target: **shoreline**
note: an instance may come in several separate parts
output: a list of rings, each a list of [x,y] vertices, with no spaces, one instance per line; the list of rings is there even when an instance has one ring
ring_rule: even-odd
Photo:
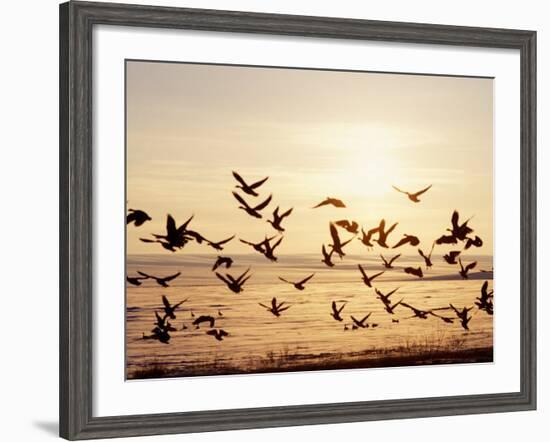
[[[493,362],[493,347],[485,347],[459,350],[441,349],[421,352],[413,351],[371,351],[349,354],[339,354],[321,355],[315,359],[305,361],[302,357],[295,355],[268,355],[264,358],[258,358],[243,366],[236,365],[229,362],[215,362],[198,366],[194,364],[175,368],[167,368],[155,363],[150,367],[137,369],[127,374],[127,380],[136,380],[162,378],[255,374],[332,370],[405,367],[410,366],[459,364],[470,363],[488,363]]]

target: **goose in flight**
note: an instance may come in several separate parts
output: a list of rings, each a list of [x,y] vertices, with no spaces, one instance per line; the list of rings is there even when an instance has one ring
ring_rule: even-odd
[[[192,216],[177,228],[175,220],[170,214],[167,215],[166,230],[166,235],[158,234],[153,234],[154,239],[150,239],[140,238],[141,241],[151,243],[159,243],[166,249],[174,252],[176,248],[177,250],[182,248],[191,240],[196,238],[198,242],[202,242],[202,237],[195,232],[186,230],[193,217]]]
[[[252,196],[259,196],[255,190],[268,180],[269,176],[261,180],[249,185],[244,180],[237,172],[233,171],[232,173],[234,177],[239,183],[234,187],[241,189],[245,193]]]
[[[451,232],[452,236],[458,240],[463,241],[466,239],[467,235],[473,232],[473,229],[467,226],[467,225],[471,218],[468,219],[460,225],[459,220],[459,214],[457,210],[454,210],[451,218],[452,228],[447,230]]]
[[[404,270],[405,273],[413,275],[418,277],[421,278],[423,277],[423,273],[421,267],[413,268],[415,267],[405,267]]]
[[[264,255],[266,251],[265,247],[266,243],[268,243],[276,237],[276,235],[275,235],[268,238],[267,237],[259,243],[255,243],[241,239],[239,239],[239,241],[245,244],[250,246],[256,251]]]
[[[417,192],[413,193],[401,190],[395,186],[392,186],[395,190],[401,193],[406,194],[411,201],[417,203],[421,202],[418,198],[418,197],[428,191],[432,186],[431,183],[429,186]]]
[[[135,286],[139,286],[143,283],[141,281],[149,278],[147,277],[131,277],[127,276],[126,278],[127,282]]]
[[[409,304],[401,301],[401,305],[412,310],[413,314],[414,315],[408,318],[410,318],[417,317],[415,318],[423,319],[427,319],[429,314],[431,314],[431,311],[427,310],[423,310],[416,308]]]
[[[266,258],[274,262],[278,260],[278,259],[274,254],[275,249],[280,245],[283,239],[282,235],[272,246],[271,242],[266,239],[264,242],[265,251],[263,253]]]
[[[313,208],[317,208],[328,205],[331,205],[338,208],[345,208],[346,206],[342,200],[330,197],[327,197],[327,198],[318,204],[313,207]]]
[[[346,245],[351,242],[353,238],[350,239],[344,242],[342,242],[339,236],[337,229],[333,223],[329,223],[330,232],[333,243],[329,245],[334,253],[335,252],[341,259],[345,254],[342,248]]]
[[[312,274],[308,276],[302,280],[297,282],[292,282],[280,277],[278,278],[282,281],[292,285],[298,290],[302,290],[306,289],[304,284],[308,282],[315,274],[316,273],[312,273]]]
[[[158,239],[139,238],[142,242],[149,243],[157,243],[161,244],[162,247],[172,252],[175,252],[176,250],[172,244],[168,242]]]
[[[130,212],[127,215],[127,224],[129,224],[133,222],[136,227],[138,227],[142,225],[147,221],[149,221],[153,219],[145,212],[141,210],[136,210],[131,208],[127,210]]]
[[[172,306],[169,301],[165,295],[162,295],[162,303],[163,301],[165,315],[171,319],[176,319],[176,317],[174,313],[177,308],[188,300],[188,298]]]
[[[369,248],[375,247],[374,246],[371,241],[372,240],[372,236],[379,231],[379,227],[376,227],[365,232],[363,228],[361,229],[362,235],[362,237],[358,239],[368,248],[371,249]]]
[[[381,300],[384,305],[390,305],[391,303],[390,297],[397,291],[399,290],[399,287],[395,289],[386,294],[385,294],[379,290],[380,289],[375,288],[375,292],[377,296],[377,298]]]
[[[387,242],[387,238],[389,234],[393,231],[398,224],[397,222],[392,225],[388,230],[385,230],[385,227],[386,223],[384,219],[382,219],[379,225],[378,230],[378,239],[376,240],[379,245],[380,246],[384,248],[388,248]]]
[[[380,256],[383,262],[385,268],[390,269],[394,268],[392,264],[396,260],[402,255],[400,254],[396,255],[390,259],[388,261],[381,253]]]
[[[272,194],[265,200],[261,203],[253,207],[251,207],[237,192],[231,192],[237,201],[241,204],[239,208],[243,210],[248,214],[253,217],[261,219],[262,215],[258,212],[264,209],[270,202],[272,198]]]
[[[229,333],[222,329],[211,329],[213,330],[208,330],[206,333],[207,335],[214,336],[216,340],[221,341],[226,337],[229,336]]]
[[[412,246],[416,246],[419,245],[420,241],[418,237],[414,236],[415,235],[404,234],[402,239],[392,247],[394,249],[402,246],[408,243]]]
[[[375,274],[370,277],[368,276],[363,268],[359,263],[357,266],[362,275],[362,279],[363,281],[369,288],[372,287],[372,281],[376,278],[382,275],[385,271],[380,272]]]
[[[160,329],[159,327],[155,327],[152,331],[152,335],[147,335],[143,334],[142,337],[144,340],[153,339],[165,344],[168,344],[171,337],[168,331]]]
[[[223,245],[229,242],[235,238],[235,235],[233,235],[233,236],[217,242],[209,241],[211,240],[206,240],[206,242],[208,245],[216,250],[220,251],[223,250]]]
[[[464,249],[468,250],[471,246],[478,247],[482,247],[483,243],[482,239],[478,236],[476,235],[474,239],[468,238],[466,239],[466,243]]]
[[[336,303],[334,300],[332,303],[332,310],[331,315],[335,320],[340,322],[344,320],[341,316],[341,313],[345,306],[346,306],[347,302],[343,302],[341,306],[338,308]]]
[[[153,324],[157,327],[162,330],[172,331],[176,331],[177,330],[173,327],[172,327],[169,321],[167,321],[167,316],[165,315],[161,317],[155,309],[155,314],[156,320]]]
[[[345,229],[347,231],[354,234],[358,234],[358,230],[359,226],[357,222],[356,221],[344,220],[338,220],[340,221],[335,221],[334,224]]]
[[[460,320],[461,321],[461,325],[465,330],[469,331],[469,327],[468,325],[473,316],[468,316],[469,312],[474,308],[472,307],[465,307],[464,306],[462,310],[457,309],[456,307],[451,304],[449,304],[450,307],[455,313]]]
[[[442,235],[442,236],[437,239],[436,239],[435,243],[438,245],[447,244],[457,244],[457,239],[452,235]]]
[[[356,319],[352,314],[350,317],[354,324],[359,328],[365,328],[366,326],[365,322],[372,314],[372,312],[370,312],[360,320]]]
[[[448,316],[443,316],[434,312],[435,311],[430,311],[429,314],[442,320],[443,322],[448,323],[454,323],[454,318],[446,317]]]
[[[418,252],[420,256],[424,259],[425,263],[427,269],[433,266],[433,264],[431,258],[435,245],[435,241],[432,245],[431,249],[429,254],[427,255],[420,249],[418,249]]]
[[[233,258],[229,257],[218,256],[212,268],[212,271],[214,271],[219,267],[223,265],[226,269],[230,268],[233,263]]]
[[[280,214],[279,213],[279,206],[277,206],[273,213],[273,220],[267,220],[267,222],[271,224],[273,228],[280,232],[284,232],[285,230],[281,225],[281,223],[283,219],[291,214],[293,210],[293,208],[288,209],[287,211]]]
[[[181,275],[181,272],[177,272],[177,273],[163,278],[154,276],[140,271],[136,272],[141,275],[146,279],[151,279],[155,280],[157,284],[165,288],[170,286],[166,283],[176,278]]]
[[[453,265],[458,263],[458,261],[456,259],[460,254],[462,252],[458,251],[450,251],[449,253],[443,256],[444,260],[449,264]]]
[[[459,263],[461,268],[459,272],[463,279],[468,279],[468,272],[476,267],[477,263],[477,261],[472,262],[464,266],[460,258],[459,259]]]
[[[209,315],[200,315],[191,323],[196,326],[197,329],[200,328],[200,324],[206,322],[208,323],[210,328],[214,327],[215,322],[215,318]]]
[[[395,308],[402,304],[403,298],[401,300],[392,305],[391,303],[385,303],[384,301],[384,307],[386,312],[392,315],[396,313],[394,312]]]
[[[277,303],[277,301],[275,297],[273,297],[271,302],[271,306],[268,306],[261,303],[258,304],[263,307],[268,311],[271,312],[274,316],[279,317],[282,312],[290,308],[292,306],[290,305],[286,305],[285,307],[285,302]]]
[[[249,270],[250,272],[250,267],[236,279],[232,275],[228,274],[224,276],[217,272],[215,273],[218,278],[226,284],[229,289],[235,293],[239,293],[244,290],[243,287],[244,283],[253,275],[248,275]]]
[[[481,296],[476,298],[475,303],[480,310],[484,310],[488,315],[493,315],[493,290],[488,291],[488,281],[485,281],[481,288]]]
[[[323,258],[321,262],[322,262],[329,267],[334,267],[334,263],[331,260],[332,255],[334,251],[335,250],[331,250],[330,253],[327,253],[324,243],[322,246],[322,250]]]

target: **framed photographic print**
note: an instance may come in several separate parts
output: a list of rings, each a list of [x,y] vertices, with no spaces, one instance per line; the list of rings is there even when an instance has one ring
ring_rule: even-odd
[[[536,92],[535,31],[508,30],[69,1],[60,7],[60,309],[60,435],[69,440],[526,410],[536,407],[536,236]]]

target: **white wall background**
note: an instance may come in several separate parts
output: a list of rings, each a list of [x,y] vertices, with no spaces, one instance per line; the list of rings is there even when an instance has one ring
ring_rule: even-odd
[[[57,438],[58,384],[57,380],[58,358],[58,214],[58,2],[53,0],[29,0],[24,2],[8,2],[2,5],[0,91],[0,233],[1,318],[0,361],[0,439],[12,441],[39,441]],[[243,442],[310,439],[325,440],[352,438],[433,441],[483,440],[514,441],[524,438],[543,441],[550,417],[550,387],[546,376],[550,368],[549,346],[544,341],[550,338],[550,324],[543,321],[550,306],[547,296],[550,283],[541,279],[548,263],[549,236],[543,229],[549,220],[548,197],[550,156],[543,146],[549,135],[548,125],[550,100],[548,82],[550,75],[550,14],[546,2],[533,0],[515,1],[496,1],[464,0],[454,3],[431,0],[389,0],[385,2],[301,0],[235,0],[139,1],[135,3],[373,19],[531,29],[538,30],[538,48],[539,242],[539,411],[533,412],[333,425],[144,438],[148,440],[224,441],[238,439]]]

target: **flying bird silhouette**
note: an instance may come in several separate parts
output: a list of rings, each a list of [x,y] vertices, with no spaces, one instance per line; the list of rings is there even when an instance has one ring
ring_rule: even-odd
[[[421,267],[413,268],[415,267],[405,267],[404,270],[405,273],[413,275],[418,277],[421,278],[423,277],[423,273]]]
[[[171,319],[176,319],[175,313],[174,313],[177,308],[188,300],[188,298],[174,305],[171,305],[169,301],[165,295],[162,295],[162,303],[163,301],[165,315]]]
[[[169,341],[171,337],[167,330],[163,330],[158,327],[155,327],[152,331],[152,335],[147,335],[143,334],[142,337],[145,340],[151,339],[156,340],[164,344],[169,344]]]
[[[206,332],[207,335],[214,336],[216,340],[221,341],[226,337],[229,336],[229,333],[222,329],[211,329]]]
[[[271,244],[270,240],[265,239],[264,244],[265,249],[264,252],[264,256],[271,261],[277,261],[278,259],[274,254],[275,249],[280,245],[283,239],[282,235],[273,245]]]
[[[176,223],[173,217],[169,214],[167,215],[166,230],[166,235],[158,234],[153,234],[154,239],[139,238],[141,241],[149,243],[160,243],[164,248],[173,252],[184,247],[191,240],[195,239],[199,242],[202,242],[202,237],[197,232],[189,231],[187,228],[193,217],[192,216],[180,226],[176,228]]]
[[[369,313],[359,320],[357,319],[352,315],[350,317],[353,322],[357,327],[361,328],[365,328],[365,323],[367,320],[372,314],[372,312],[369,312]]]
[[[207,322],[208,323],[210,328],[214,327],[215,322],[215,318],[209,315],[201,315],[195,319],[195,320],[191,323],[196,326],[197,330],[200,326],[200,324]]]
[[[334,263],[331,260],[332,255],[334,251],[335,250],[331,250],[330,253],[327,253],[324,243],[322,246],[322,250],[323,258],[321,262],[322,262],[329,267],[334,267]]]
[[[457,244],[457,239],[452,235],[442,235],[442,236],[437,239],[436,239],[435,243],[438,245],[447,244]]]
[[[390,305],[391,303],[390,297],[397,291],[399,290],[399,287],[385,294],[379,290],[380,289],[375,288],[375,292],[377,296],[377,298],[381,300],[384,305]]]
[[[414,318],[415,317],[421,319],[427,319],[429,314],[431,314],[431,310],[423,310],[416,308],[409,304],[401,301],[401,305],[412,310],[413,314],[414,315],[406,319]]]
[[[449,253],[443,256],[444,260],[449,264],[453,265],[458,263],[458,261],[456,259],[460,254],[462,252],[458,251],[450,251]]]
[[[218,256],[212,268],[212,271],[214,271],[219,267],[223,265],[226,268],[230,268],[233,263],[233,262],[232,258],[228,257]]]
[[[481,238],[480,237],[476,235],[474,239],[468,238],[466,238],[466,243],[464,249],[468,249],[472,246],[480,248],[483,244],[483,242]]]
[[[366,247],[370,249],[370,248],[374,247],[374,246],[371,241],[372,240],[372,236],[379,231],[379,227],[376,227],[365,232],[363,228],[361,230],[362,233],[362,237],[358,239],[366,246]]]
[[[443,322],[448,323],[454,323],[454,318],[446,317],[448,316],[443,316],[434,312],[435,311],[430,311],[429,314],[442,320]]]
[[[402,304],[403,299],[401,299],[401,300],[392,305],[391,303],[384,303],[384,307],[386,312],[393,315],[395,312],[394,313],[395,308]]]
[[[392,225],[388,230],[385,230],[385,223],[386,223],[384,219],[382,219],[379,225],[378,230],[378,239],[372,241],[376,241],[381,247],[388,248],[387,242],[387,238],[389,234],[393,231],[398,224],[397,222]]]
[[[475,304],[476,304],[479,310],[484,310],[487,314],[492,315],[494,311],[493,308],[493,290],[488,291],[488,281],[485,281],[481,288],[481,296],[476,298]]]
[[[458,240],[463,241],[466,239],[467,235],[473,232],[473,229],[467,226],[467,225],[471,218],[467,219],[464,223],[460,224],[459,221],[459,212],[454,210],[451,218],[452,228],[447,230],[451,232],[452,236]]]
[[[149,278],[147,277],[131,277],[127,276],[126,278],[127,282],[135,286],[139,286],[143,283],[141,281]]]
[[[369,287],[372,287],[372,281],[376,278],[382,275],[385,271],[380,272],[375,274],[370,277],[368,276],[363,268],[359,263],[357,266],[361,273],[363,282]]]
[[[133,222],[136,227],[138,227],[142,225],[147,221],[149,221],[153,219],[145,212],[141,210],[136,210],[131,208],[127,210],[130,212],[127,215],[127,224],[129,224]]]
[[[473,307],[465,307],[461,310],[458,309],[451,304],[449,304],[450,307],[455,313],[460,320],[461,322],[461,326],[467,331],[469,331],[469,323],[472,318],[473,317],[468,315],[469,311],[473,309]]]
[[[162,330],[169,331],[176,331],[176,330],[167,319],[167,316],[165,315],[161,317],[156,310],[155,313],[156,320],[153,324],[157,327]],[[154,332],[154,329],[151,331]]]
[[[224,276],[217,272],[215,273],[218,278],[226,284],[229,289],[235,293],[239,293],[243,291],[243,286],[245,283],[252,275],[248,275],[249,270],[250,272],[250,267],[236,279],[232,275],[228,274]]]
[[[338,226],[343,228],[349,232],[357,235],[359,226],[357,222],[348,220],[338,220],[340,221],[335,221],[334,224]]]
[[[412,246],[417,246],[420,242],[419,238],[413,235],[405,234],[404,234],[402,239],[392,247],[394,249],[402,246],[408,243]]]
[[[245,193],[249,195],[257,197],[258,193],[255,190],[268,180],[269,176],[261,180],[249,185],[244,180],[237,172],[233,171],[232,173],[234,177],[239,183],[234,187],[241,189]]]
[[[137,273],[141,275],[146,279],[151,279],[155,280],[157,284],[163,287],[168,287],[170,286],[166,283],[176,278],[181,275],[181,272],[177,272],[176,274],[170,275],[166,277],[158,277],[151,275],[148,274],[144,272],[138,271]]]
[[[264,209],[270,202],[272,198],[272,194],[265,200],[261,203],[253,207],[251,207],[237,192],[231,192],[237,201],[241,204],[239,208],[243,210],[248,214],[253,217],[261,219],[262,215],[258,212]]]
[[[406,194],[411,201],[417,203],[421,202],[418,198],[418,197],[428,191],[432,186],[433,185],[429,185],[429,186],[417,192],[413,193],[401,190],[395,186],[391,186],[400,193]]]
[[[206,240],[206,241],[208,245],[216,250],[220,251],[223,250],[223,245],[229,242],[235,238],[235,235],[233,235],[233,236],[217,242],[209,241],[211,240]]]
[[[292,285],[298,290],[302,290],[306,289],[304,284],[308,282],[315,274],[316,273],[313,273],[302,280],[297,282],[292,282],[280,277],[278,278],[282,281]]]
[[[424,259],[425,263],[427,269],[433,266],[433,264],[431,260],[431,258],[435,245],[435,241],[432,245],[430,252],[428,255],[424,254],[424,252],[420,249],[418,249],[418,252],[420,256]]]
[[[472,262],[464,266],[460,258],[459,259],[459,263],[461,268],[459,272],[463,279],[468,279],[468,272],[476,267],[477,263],[477,261]]]
[[[265,239],[260,242],[256,243],[241,239],[239,239],[239,241],[250,246],[256,251],[262,254],[265,254],[266,250],[265,248],[266,242],[268,243],[276,237],[276,235],[270,237],[269,238],[265,237]]]
[[[273,228],[280,232],[284,232],[285,230],[281,225],[281,223],[283,219],[291,214],[293,210],[293,208],[288,209],[287,211],[280,214],[279,213],[279,206],[277,206],[273,213],[273,220],[267,220],[267,222],[271,224]]]
[[[400,254],[396,255],[390,259],[388,261],[381,253],[380,256],[383,262],[385,268],[390,269],[394,268],[392,264],[396,260],[402,255]]]
[[[346,206],[342,200],[330,197],[327,197],[327,198],[312,208],[317,208],[328,205],[331,205],[338,208],[345,208]]]
[[[338,308],[336,303],[334,300],[332,303],[332,309],[331,316],[337,321],[343,321],[343,318],[341,317],[341,313],[345,306],[346,306],[346,302],[345,302]]]
[[[274,316],[279,317],[282,312],[290,308],[292,306],[290,305],[286,305],[285,307],[285,302],[277,303],[277,301],[275,297],[273,297],[271,302],[271,306],[268,306],[261,303],[259,303],[259,305],[267,309],[267,311],[271,312]]]
[[[335,252],[341,259],[345,254],[342,248],[352,241],[353,237],[345,242],[342,242],[339,236],[337,229],[333,223],[329,223],[329,227],[332,240],[332,244],[328,244],[331,248],[332,252]]]

